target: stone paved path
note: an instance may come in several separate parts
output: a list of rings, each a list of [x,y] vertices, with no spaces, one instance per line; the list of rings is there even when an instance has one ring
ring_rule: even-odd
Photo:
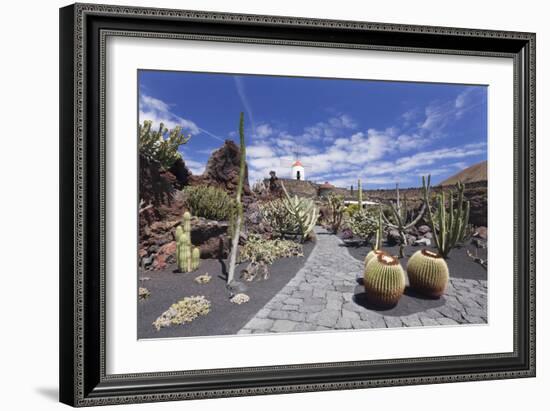
[[[292,280],[276,295],[238,332],[239,334],[306,331],[317,330],[382,328],[487,323],[487,281],[482,281],[452,278],[445,295],[443,305],[405,316],[391,316],[368,309],[354,302],[354,292],[359,283],[355,280],[363,274],[363,264],[351,256],[338,237],[330,234],[324,229],[316,227],[317,242],[315,247],[305,264]]]

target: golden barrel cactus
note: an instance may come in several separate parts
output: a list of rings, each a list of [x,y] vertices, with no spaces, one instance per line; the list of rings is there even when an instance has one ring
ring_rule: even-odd
[[[371,259],[367,265],[364,274],[364,283],[365,291],[368,301],[380,307],[390,307],[396,305],[403,294],[405,287],[405,273],[397,258],[380,252],[376,257]]]
[[[437,298],[441,296],[445,291],[449,280],[449,272],[447,264],[444,258],[439,254],[426,249],[422,249],[414,253],[410,258],[407,265],[407,271],[411,287],[420,293],[430,297]]]
[[[385,252],[381,250],[377,249],[373,250],[371,250],[366,256],[364,260],[364,266],[366,270],[366,268],[368,263],[375,257],[381,254],[385,254]]]

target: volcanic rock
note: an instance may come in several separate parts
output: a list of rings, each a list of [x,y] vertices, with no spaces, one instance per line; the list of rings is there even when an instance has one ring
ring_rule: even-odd
[[[240,148],[231,140],[226,140],[223,146],[213,152],[208,161],[204,173],[200,176],[191,176],[189,180],[192,185],[214,185],[227,191],[230,195],[234,195],[237,190],[239,177],[240,163]],[[243,187],[243,196],[252,196],[248,180],[248,167],[246,164],[245,169],[245,177]]]

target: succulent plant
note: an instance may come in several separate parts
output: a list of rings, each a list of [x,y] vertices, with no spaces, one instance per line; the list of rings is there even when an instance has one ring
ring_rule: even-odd
[[[169,132],[162,122],[157,131],[152,130],[152,121],[146,120],[138,126],[139,132],[139,150],[142,155],[159,162],[163,169],[167,169],[171,167],[177,159],[182,158],[178,150],[179,146],[187,143],[191,137],[183,135],[181,126],[177,126]]]
[[[200,264],[200,248],[198,247],[194,247],[192,251],[192,256],[191,256],[193,272],[196,268],[197,270]]]
[[[330,193],[328,197],[328,205],[329,209],[328,222],[331,230],[335,233],[337,233],[339,229],[342,222],[343,217],[345,208],[344,201],[344,197],[333,193]]]
[[[187,186],[183,191],[186,205],[195,216],[220,221],[225,221],[229,220],[234,212],[236,204],[234,199],[230,197],[228,193],[224,190],[215,186],[199,185],[197,186]]]
[[[308,239],[316,224],[319,217],[319,210],[312,199],[298,196],[297,195],[291,196],[287,191],[283,183],[281,181],[281,186],[285,196],[283,200],[283,204],[290,215],[295,219],[297,225],[298,233],[301,237],[301,241],[304,242]]]
[[[400,243],[399,254],[400,259],[404,257],[404,246],[408,244],[407,231],[416,225],[423,216],[427,208],[427,203],[425,199],[424,200],[421,207],[416,215],[415,215],[408,209],[406,195],[401,202],[400,196],[399,185],[396,184],[396,202],[390,202],[392,221],[384,214],[380,214],[384,221],[385,225],[390,228],[398,231],[401,239]],[[428,177],[428,182],[426,186],[423,178],[423,185],[425,190],[429,195],[430,185],[430,180]]]
[[[270,201],[258,203],[262,220],[266,224],[273,230],[273,235],[276,237],[281,237],[297,235],[299,228],[297,221],[292,215],[288,213],[287,209],[284,203],[285,199],[275,199]]]
[[[365,291],[368,301],[377,306],[384,307],[390,307],[396,305],[403,294],[405,287],[405,273],[397,258],[380,252],[376,257],[371,259],[365,268],[364,277],[364,283]]]
[[[364,260],[364,265],[366,270],[366,268],[367,264],[374,258],[381,254],[386,254],[385,252],[379,249],[373,249],[367,254]]]
[[[233,282],[237,259],[238,245],[241,227],[243,220],[243,207],[241,199],[246,171],[246,150],[244,130],[244,114],[242,111],[240,114],[239,126],[240,146],[240,154],[239,175],[238,184],[235,201],[235,209],[232,217],[231,226],[231,235],[232,233],[231,247],[229,261],[229,267],[227,277],[227,283],[230,284]]]
[[[349,219],[348,223],[354,235],[360,237],[363,241],[368,242],[370,241],[372,237],[376,234],[378,226],[372,210],[367,210],[363,209],[353,214]]]
[[[449,206],[447,211],[445,191],[443,191],[437,195],[437,208],[434,214],[429,203],[429,195],[430,176],[428,176],[427,183],[424,177],[422,178],[424,199],[424,204],[427,204],[427,220],[434,234],[433,238],[441,256],[446,259],[451,250],[464,240],[467,231],[470,209],[470,202],[464,199],[464,185],[459,181],[456,186],[457,188],[457,201],[455,206],[454,199],[454,194],[451,190],[449,194]]]
[[[175,238],[176,236],[176,258],[178,267],[181,272],[188,272],[195,271],[200,266],[200,249],[197,247],[193,247],[191,240],[191,215],[189,212],[185,212],[182,218],[182,224],[176,228]]]
[[[426,249],[422,249],[414,253],[408,261],[407,268],[408,278],[409,276],[410,287],[414,289],[420,293],[430,297],[437,298],[441,296],[445,291],[449,278],[449,272],[447,264],[444,258],[439,254]]]

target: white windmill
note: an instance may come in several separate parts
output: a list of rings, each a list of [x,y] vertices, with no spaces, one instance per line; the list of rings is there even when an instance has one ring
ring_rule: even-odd
[[[291,178],[297,180],[305,180],[305,168],[302,163],[298,158],[292,165],[291,168]]]
[[[310,166],[305,165],[301,159],[300,152],[301,151],[297,144],[296,144],[293,150],[294,160],[282,159],[281,162],[281,166],[286,168],[286,167],[290,168],[290,179],[297,180],[306,181],[306,168],[311,169]]]

